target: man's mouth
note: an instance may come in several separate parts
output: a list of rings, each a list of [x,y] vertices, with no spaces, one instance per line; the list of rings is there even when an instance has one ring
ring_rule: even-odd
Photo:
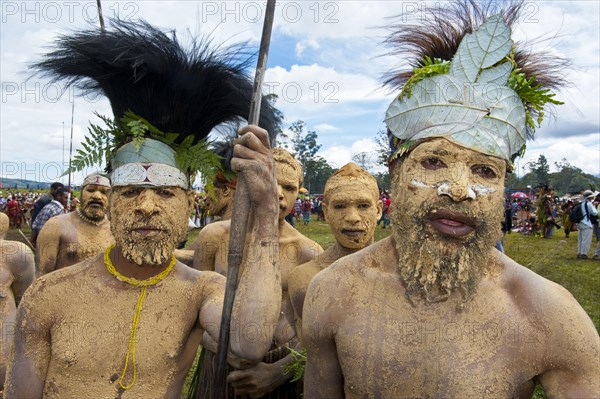
[[[342,229],[342,234],[346,235],[347,236],[355,238],[360,236],[364,234],[364,230],[356,229]]]
[[[445,210],[437,210],[431,212],[429,216],[430,222],[433,228],[437,231],[445,235],[452,237],[461,237],[469,234],[475,230],[476,220],[464,214]]]
[[[153,237],[158,235],[164,230],[153,226],[140,226],[142,227],[137,227],[131,230],[133,232],[137,233],[146,237]]]
[[[91,202],[88,202],[87,206],[90,207],[99,207],[104,208],[104,204],[99,202],[95,202],[94,200],[94,202],[90,201]]]

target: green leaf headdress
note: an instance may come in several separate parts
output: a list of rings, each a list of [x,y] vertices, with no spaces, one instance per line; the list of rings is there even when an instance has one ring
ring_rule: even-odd
[[[522,2],[503,4],[508,6],[503,13],[491,15],[492,3],[483,8],[471,0],[445,4],[442,8],[433,9],[420,25],[397,25],[393,34],[388,37],[387,43],[394,46],[396,55],[409,55],[409,63],[414,67],[409,71],[395,71],[385,81],[386,85],[403,88],[400,94],[389,106],[386,117],[393,158],[404,155],[422,141],[434,137],[443,137],[464,147],[511,161],[524,152],[526,139],[533,137],[536,125],[541,123],[545,104],[559,104],[551,90],[564,83],[560,72],[568,63],[562,59],[528,53],[517,48],[511,38],[510,26],[518,17]]]
[[[106,161],[113,185],[179,186],[187,189],[199,171],[208,171],[220,163],[218,157],[209,150],[206,138],[215,127],[234,126],[248,116],[253,84],[246,72],[252,61],[252,56],[246,49],[244,43],[226,47],[212,47],[209,39],[196,40],[189,49],[182,48],[174,33],[170,36],[147,23],[115,20],[107,31],[89,30],[60,37],[53,51],[45,55],[42,61],[32,66],[39,73],[50,77],[55,81],[62,80],[86,92],[100,93],[109,98],[115,119],[103,118],[108,129],[93,125],[74,161],[75,170]],[[274,109],[268,101],[264,101],[259,124],[271,133],[276,131]]]

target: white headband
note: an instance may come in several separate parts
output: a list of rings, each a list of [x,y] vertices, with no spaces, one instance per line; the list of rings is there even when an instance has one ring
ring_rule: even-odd
[[[175,167],[166,164],[158,163],[137,163],[127,163],[114,169],[111,175],[112,183],[114,187],[125,186],[142,186],[161,187],[176,186],[187,190],[189,188],[188,184],[188,180],[185,174]]]

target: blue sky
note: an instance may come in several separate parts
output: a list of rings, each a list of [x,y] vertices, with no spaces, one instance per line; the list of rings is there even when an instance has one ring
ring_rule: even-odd
[[[322,148],[320,154],[335,166],[343,166],[355,153],[374,151],[374,136],[383,127],[383,117],[395,94],[380,88],[380,76],[401,61],[386,55],[386,50],[381,44],[390,17],[409,10],[418,18],[424,7],[445,6],[446,2],[400,1],[278,1],[264,92],[276,93],[280,97],[277,105],[285,114],[287,124],[299,119],[306,121],[308,129],[317,131]],[[57,179],[64,160],[68,162],[68,144],[71,122],[71,103],[75,97],[74,146],[78,148],[94,111],[110,116],[108,101],[101,99],[92,101],[66,93],[59,99],[57,93],[59,88],[37,78],[28,79],[27,64],[38,59],[58,34],[84,27],[97,26],[95,1],[22,2],[5,0],[1,2],[0,47],[0,79],[2,83],[0,110],[0,174],[6,177],[51,181]],[[538,131],[536,140],[528,144],[526,156],[517,163],[521,176],[525,164],[543,153],[552,164],[564,158],[589,173],[600,174],[600,1],[537,1],[525,3],[524,15],[515,28],[513,38],[519,41],[530,41],[540,36],[549,39],[541,43],[544,51],[569,57],[573,61],[567,77],[573,85],[559,93],[558,98],[565,102]],[[116,2],[102,1],[105,17],[119,16],[124,19],[143,19],[166,29],[177,28],[178,36],[184,39],[200,34],[211,34],[215,42],[233,43],[246,40],[257,49],[262,27],[263,1],[128,1]]]

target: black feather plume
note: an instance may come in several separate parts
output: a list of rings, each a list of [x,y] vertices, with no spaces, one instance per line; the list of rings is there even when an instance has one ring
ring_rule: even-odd
[[[247,51],[245,44],[238,44],[226,47],[212,47],[209,39],[195,40],[189,49],[182,48],[174,32],[169,35],[145,22],[134,23],[114,19],[108,31],[91,30],[60,36],[53,51],[45,55],[42,61],[32,66],[36,72],[55,81],[63,81],[86,92],[102,93],[109,99],[117,124],[128,110],[142,117],[163,132],[178,133],[178,144],[187,136],[194,135],[196,141],[207,137],[216,126],[248,118],[253,83],[246,72],[253,58],[253,54]],[[276,119],[273,106],[266,99],[261,107],[260,126],[270,131],[276,131]]]

